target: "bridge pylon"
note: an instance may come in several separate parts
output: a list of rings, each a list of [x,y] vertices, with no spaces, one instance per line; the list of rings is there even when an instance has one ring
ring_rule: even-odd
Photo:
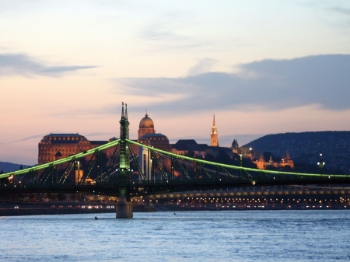
[[[126,141],[129,137],[129,124],[127,110],[127,103],[124,109],[124,103],[122,103],[122,110],[120,124],[120,166],[118,178],[119,190],[119,195],[118,202],[116,206],[116,218],[132,218],[133,216],[132,208],[132,204],[129,197],[128,191],[130,180],[130,172],[129,151],[127,148],[127,143]]]

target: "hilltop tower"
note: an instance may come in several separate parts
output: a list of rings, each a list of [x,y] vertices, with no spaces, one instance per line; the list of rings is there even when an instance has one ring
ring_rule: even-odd
[[[211,134],[211,144],[209,145],[217,147],[219,146],[218,135],[218,134],[215,121],[215,115],[214,113],[213,120],[213,124]]]

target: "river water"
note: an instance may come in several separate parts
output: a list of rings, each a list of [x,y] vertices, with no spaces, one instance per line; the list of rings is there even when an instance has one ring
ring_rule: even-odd
[[[52,215],[12,217],[0,217],[0,261],[139,261],[290,261],[350,261],[350,211],[344,210],[311,210],[301,211],[296,210],[278,211],[207,211],[169,212],[134,213],[134,219],[115,219],[114,213],[73,215]],[[97,216],[98,220],[93,219]]]

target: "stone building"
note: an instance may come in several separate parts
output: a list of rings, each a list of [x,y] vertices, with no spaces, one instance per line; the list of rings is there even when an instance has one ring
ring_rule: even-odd
[[[213,120],[213,124],[212,128],[211,135],[210,145],[214,147],[218,147],[219,145],[218,135],[215,119],[215,115],[214,113]]]
[[[156,132],[154,128],[154,124],[152,119],[149,117],[147,113],[146,113],[145,117],[141,119],[140,124],[139,122],[138,138],[138,142],[147,145],[167,151],[171,151],[171,147],[168,138],[164,135]]]
[[[51,134],[44,136],[38,145],[38,165],[45,163],[50,162],[73,155],[78,153],[83,152],[96,147],[104,144],[111,141],[115,140],[115,138],[112,138],[107,141],[90,141],[83,136],[77,133],[75,134],[70,133],[66,134]],[[113,152],[111,148],[105,152],[108,158]]]
[[[254,162],[256,165],[258,169],[266,169],[270,167],[277,168],[284,168],[288,167],[290,168],[294,168],[294,162],[290,157],[288,152],[287,152],[285,157],[280,160],[282,161],[274,161],[271,155],[269,161],[265,161],[265,160],[261,154],[261,157],[258,159],[260,160],[255,160]]]

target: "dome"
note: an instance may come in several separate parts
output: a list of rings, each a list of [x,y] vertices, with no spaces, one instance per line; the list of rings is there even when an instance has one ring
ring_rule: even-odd
[[[142,128],[154,128],[154,124],[152,119],[148,117],[147,113],[144,118],[141,119],[139,126],[140,130]]]

